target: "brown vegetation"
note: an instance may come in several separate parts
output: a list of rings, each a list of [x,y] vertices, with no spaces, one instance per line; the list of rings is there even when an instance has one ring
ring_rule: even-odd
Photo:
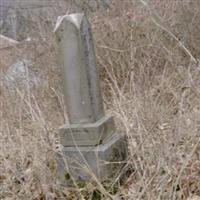
[[[55,9],[53,13],[49,13],[51,23],[45,19],[39,19],[40,27],[45,27],[45,35],[39,35],[40,30],[32,30],[37,37],[31,41],[24,41],[20,47],[0,51],[1,59],[0,66],[1,74],[5,74],[10,62],[11,56],[13,61],[24,58],[32,61],[32,65],[26,65],[28,75],[24,78],[29,79],[29,69],[33,70],[40,78],[49,81],[45,87],[32,87],[28,84],[23,87],[17,85],[14,91],[8,90],[1,79],[0,92],[0,199],[10,200],[18,199],[22,200],[57,199],[134,199],[141,199],[186,200],[195,195],[200,197],[200,92],[199,39],[199,28],[200,2],[196,0],[190,1],[140,0],[113,0],[105,7],[99,6],[102,1],[97,1],[96,7],[91,7],[87,0],[75,4],[76,1],[63,1]],[[63,188],[57,184],[55,177],[55,167],[54,154],[57,150],[58,144],[58,127],[63,124],[65,119],[60,70],[57,58],[53,29],[53,25],[57,16],[66,13],[76,12],[83,9],[88,15],[92,25],[96,50],[98,68],[100,72],[105,105],[107,111],[114,114],[118,131],[125,132],[129,139],[129,158],[127,162],[128,177],[121,186],[117,181],[114,187],[107,187],[94,180],[83,187],[72,188]],[[38,22],[38,16],[32,18]],[[3,55],[2,51],[7,51]]]

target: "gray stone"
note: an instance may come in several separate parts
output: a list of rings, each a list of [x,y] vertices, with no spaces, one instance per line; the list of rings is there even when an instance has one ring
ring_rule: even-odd
[[[6,7],[10,8],[21,7],[23,8],[32,7],[44,6],[51,5],[51,3],[54,1],[50,0],[1,0],[0,3],[0,7]]]
[[[64,84],[65,101],[67,108],[69,121],[71,124],[88,123],[94,122],[104,116],[102,100],[99,83],[99,79],[96,67],[96,62],[93,43],[92,40],[91,29],[86,17],[82,14],[70,14],[62,17],[58,20],[55,31],[56,32],[58,44],[60,48],[60,56],[61,64],[63,68]]]
[[[106,143],[93,147],[63,147],[63,148],[60,154],[57,154],[58,172],[58,182],[63,185],[68,185],[72,184],[72,180],[79,181],[83,181],[87,180],[96,179],[96,178],[100,181],[105,181],[113,178],[119,176],[122,169],[125,164],[125,159],[127,156],[127,144],[125,135],[118,134],[114,134],[108,139]]]
[[[29,85],[30,88],[35,86],[36,87],[43,87],[47,86],[47,81],[40,78],[30,69],[29,70],[28,66],[31,65],[31,61],[27,60],[18,60],[18,61],[10,66],[4,75],[0,75],[0,81],[1,79],[4,85],[7,89],[9,91],[13,91],[17,88],[15,87],[21,88],[25,88]]]
[[[105,116],[99,82],[99,76],[96,67],[95,53],[94,49],[90,25],[84,14],[73,14],[59,17],[55,29],[59,51],[61,64],[63,72],[64,90],[65,101],[69,120],[69,124],[66,124],[60,128],[60,141],[62,146],[61,155],[57,155],[58,171],[58,176],[61,184],[68,184],[73,179],[77,181],[82,181],[89,180],[92,176],[92,174],[101,181],[111,178],[115,174],[122,168],[126,159],[126,146],[127,142],[125,136],[117,134],[115,131],[113,119],[111,116]]]
[[[11,9],[8,7],[2,7],[1,5],[0,10],[1,14],[2,13],[0,20],[0,33],[3,35],[7,36],[16,40],[17,38],[17,26],[16,28],[17,24],[17,20],[16,11],[15,9]]]
[[[75,146],[95,146],[104,142],[105,142],[106,138],[110,137],[114,132],[115,130],[114,126],[113,117],[111,116],[105,116],[99,120],[94,123],[76,124],[72,124],[70,125],[66,124],[62,127],[60,129],[60,140],[62,145],[66,147]]]
[[[2,49],[15,46],[20,43],[17,41],[2,35],[0,35],[0,49]]]

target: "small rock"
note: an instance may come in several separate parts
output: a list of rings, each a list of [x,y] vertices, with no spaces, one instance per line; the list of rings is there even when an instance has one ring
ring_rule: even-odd
[[[35,74],[29,67],[27,67],[31,65],[31,61],[27,60],[20,60],[10,66],[7,71],[4,77],[0,77],[2,79],[5,86],[9,91],[13,90],[17,87],[18,88],[24,88],[28,86],[31,87],[35,86],[36,87],[42,87],[47,86],[47,81],[42,79]]]

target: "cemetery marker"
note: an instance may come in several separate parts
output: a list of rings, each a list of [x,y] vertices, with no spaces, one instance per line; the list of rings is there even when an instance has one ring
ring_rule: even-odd
[[[60,59],[63,74],[64,92],[65,101],[69,123],[62,126],[59,132],[61,145],[62,145],[62,156],[58,156],[58,175],[59,179],[62,184],[68,184],[69,181],[65,174],[69,174],[76,180],[89,180],[92,173],[102,181],[112,177],[114,175],[123,167],[126,156],[126,138],[124,135],[116,133],[112,116],[106,116],[104,112],[103,103],[100,89],[99,78],[96,66],[96,61],[94,48],[90,24],[84,14],[72,14],[59,17],[55,29],[56,36],[59,49]]]

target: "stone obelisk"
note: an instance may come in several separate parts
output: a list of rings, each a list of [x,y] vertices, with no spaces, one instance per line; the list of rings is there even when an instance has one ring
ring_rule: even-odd
[[[100,179],[103,180],[106,178],[110,177],[124,165],[119,162],[125,160],[126,156],[126,139],[124,135],[115,133],[113,118],[114,117],[105,115],[99,81],[99,77],[96,66],[96,61],[94,48],[90,24],[84,14],[72,14],[59,17],[56,25],[55,30],[59,51],[63,77],[63,85],[65,101],[69,123],[62,126],[59,131],[63,157],[58,160],[58,171],[61,182],[65,182],[65,173],[69,174],[76,180],[88,180],[91,176],[92,173]],[[112,164],[113,161],[118,161],[118,164]],[[67,171],[65,165],[68,164]],[[105,165],[105,161],[109,163]]]

